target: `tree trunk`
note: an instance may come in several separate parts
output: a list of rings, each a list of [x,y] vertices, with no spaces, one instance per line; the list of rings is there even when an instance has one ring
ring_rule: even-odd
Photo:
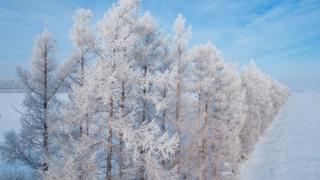
[[[208,125],[208,112],[209,114],[208,109],[208,102],[206,101],[205,105],[204,120],[204,128],[205,136],[203,138],[202,148],[202,152],[205,153],[205,149],[207,145],[207,137],[208,129],[207,131]],[[205,157],[205,154],[204,155]]]
[[[122,132],[120,132],[119,137],[119,147],[120,145],[119,150],[119,179],[121,179],[124,174],[123,173],[124,166],[123,161],[124,160],[123,157],[124,145],[123,136]],[[120,107],[121,109],[121,113],[122,119],[125,115],[125,84],[126,83],[122,82],[121,99],[121,103]]]
[[[147,109],[147,104],[145,99],[144,99],[146,95],[147,91],[147,87],[145,86],[143,89],[143,106],[142,119],[142,123],[144,123],[147,119],[146,115]],[[144,159],[145,153],[142,149],[140,152],[140,156],[142,157],[142,161],[141,165],[142,164],[139,168],[139,178],[140,180],[144,180],[145,169],[144,164],[145,166]],[[145,78],[147,74],[147,66],[144,66],[143,68],[144,76],[143,74],[144,78]]]
[[[142,118],[142,122],[145,122],[146,120],[146,110],[147,112],[146,108],[147,108],[146,100],[144,99],[146,95],[147,91],[147,89],[146,85],[143,89],[143,109]],[[143,69],[144,73],[143,77],[144,75],[144,79],[146,77],[147,73],[147,66],[144,66]]]
[[[177,133],[180,135],[180,129],[179,125],[181,116],[180,112],[181,110],[181,83],[182,69],[181,64],[182,58],[181,60],[182,52],[180,46],[178,49],[178,65],[177,74],[176,91],[176,119],[175,124]],[[178,149],[178,150],[176,153],[175,165],[177,168],[178,174],[180,174],[180,143]]]
[[[209,160],[208,140],[208,124],[209,112],[209,108],[210,96],[209,98],[208,93],[206,93],[205,107],[204,118],[204,130],[205,134],[203,138],[202,153],[203,151],[203,163],[204,163]],[[203,169],[202,176],[204,180],[208,179],[207,176],[208,170],[209,172],[209,167],[205,167],[207,168]]]
[[[180,103],[181,99],[181,89],[180,85],[181,87],[179,80],[176,85],[177,86],[176,95],[177,95],[176,100],[176,120],[175,125],[178,133],[180,133],[179,122],[180,124],[180,105],[181,101]]]
[[[80,74],[80,79],[79,86],[83,86],[84,84],[84,58],[85,57],[81,56],[80,65],[81,65]],[[83,135],[84,130],[83,126],[83,122],[81,119],[79,130],[79,133],[80,139]]]
[[[164,109],[162,113],[161,130],[162,129],[164,131],[166,131],[166,109]],[[163,99],[164,101],[167,97],[167,90],[166,86],[163,90]]]
[[[44,164],[43,171],[48,171],[49,167],[49,163],[48,159],[49,157],[48,138],[48,126],[47,122],[48,110],[48,72],[47,51],[47,47],[45,48],[44,57],[44,77],[44,82],[43,87],[44,85],[43,103],[43,125],[43,141],[44,159]]]
[[[110,98],[110,109],[109,116],[108,127],[108,131],[107,148],[107,171],[106,180],[111,180],[112,174],[112,128],[113,112],[113,98]]]
[[[123,164],[124,159],[123,157],[124,153],[123,155],[124,149],[124,141],[122,140],[122,136],[123,136],[121,132],[120,136],[120,140],[119,145],[120,145],[119,152],[119,179],[121,179],[122,178],[124,174],[123,169],[124,171],[124,162]]]
[[[87,114],[85,115],[86,119],[86,135],[89,136],[89,115]]]

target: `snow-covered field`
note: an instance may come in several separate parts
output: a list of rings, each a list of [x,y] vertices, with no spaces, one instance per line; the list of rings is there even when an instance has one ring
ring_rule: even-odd
[[[0,142],[3,141],[3,133],[11,129],[16,129],[16,130],[20,128],[20,115],[14,108],[21,111],[22,109],[22,102],[24,97],[24,93],[0,93],[0,116],[1,114],[0,123],[0,134],[1,134],[0,138]]]
[[[320,93],[312,92],[293,92],[286,105],[273,124],[266,132],[257,145],[254,151],[247,162],[243,166],[241,177],[242,180],[320,180],[320,114]]]
[[[0,144],[3,140],[3,133],[8,131],[12,129],[18,130],[20,127],[20,115],[15,109],[22,111],[22,102],[24,97],[24,93],[0,93],[0,116],[1,114],[0,123]],[[1,161],[0,162],[0,174],[10,171],[11,172],[19,173],[28,174],[28,168],[23,166],[22,165],[18,163],[14,164],[7,164]],[[0,179],[2,178],[4,177],[0,177]]]

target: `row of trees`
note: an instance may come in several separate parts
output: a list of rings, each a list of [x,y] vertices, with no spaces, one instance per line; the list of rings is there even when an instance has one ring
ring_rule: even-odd
[[[233,66],[225,62],[220,52],[210,43],[189,49],[188,42],[191,37],[191,28],[186,27],[185,19],[179,14],[173,26],[174,35],[170,36],[161,31],[150,12],[141,13],[139,0],[119,0],[104,16],[95,27],[91,26],[91,11],[82,9],[78,10],[74,18],[74,24],[70,32],[74,46],[71,56],[60,68],[54,64],[55,41],[47,29],[35,41],[34,53],[31,72],[18,69],[19,77],[28,90],[24,102],[25,110],[22,114],[22,128],[20,133],[10,132],[6,134],[4,143],[0,148],[3,157],[9,160],[20,160],[38,172],[38,177],[46,179],[207,179],[237,179],[241,162],[246,159],[259,137],[268,126],[286,100],[288,93],[288,89],[260,71],[252,61],[239,73]],[[61,86],[68,86],[68,95],[58,93]]]
[[[15,79],[0,79],[0,93],[6,93],[19,92],[17,93],[22,92],[24,92],[24,88],[22,84],[21,84],[19,80]]]

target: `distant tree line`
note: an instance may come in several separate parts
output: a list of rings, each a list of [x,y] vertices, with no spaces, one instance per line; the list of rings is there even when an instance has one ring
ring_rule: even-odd
[[[24,92],[24,88],[25,89],[23,85],[20,81],[19,79],[0,79],[0,93],[18,92]]]

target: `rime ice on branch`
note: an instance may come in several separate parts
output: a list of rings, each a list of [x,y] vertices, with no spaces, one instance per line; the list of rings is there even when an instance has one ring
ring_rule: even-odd
[[[45,30],[36,41],[31,72],[19,70],[19,75],[28,91],[24,102],[25,108],[22,117],[23,128],[20,133],[10,132],[5,136],[5,143],[0,146],[1,155],[9,160],[19,160],[42,173],[43,179],[108,179],[208,179],[231,180],[238,179],[240,165],[252,150],[259,137],[270,124],[287,99],[289,92],[286,87],[260,71],[252,62],[240,72],[230,64],[226,63],[220,51],[210,43],[189,48],[188,43],[191,37],[191,28],[187,27],[185,18],[180,14],[174,23],[172,36],[165,33],[159,26],[150,12],[142,12],[140,8],[140,0],[118,0],[93,27],[91,23],[91,10],[77,9],[70,33],[74,47],[67,60],[58,71],[53,61],[55,46],[50,34]],[[68,97],[64,102],[60,102],[56,96],[61,85],[66,85]],[[41,154],[40,159],[34,154]]]

